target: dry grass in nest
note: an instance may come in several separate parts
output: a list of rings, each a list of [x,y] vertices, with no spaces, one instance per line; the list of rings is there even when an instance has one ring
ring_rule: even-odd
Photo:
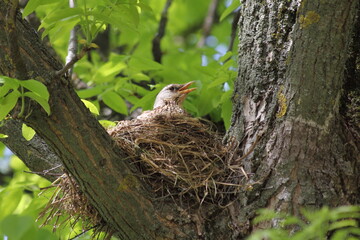
[[[234,140],[225,145],[222,142],[222,138],[217,132],[213,130],[210,124],[195,118],[188,117],[182,114],[181,115],[160,115],[144,120],[123,121],[108,131],[120,148],[127,153],[133,163],[138,169],[143,180],[151,186],[158,198],[170,198],[179,203],[188,203],[198,205],[205,203],[213,203],[223,206],[233,199],[240,190],[248,189],[247,176],[241,165],[241,158],[237,154],[238,143]],[[47,205],[38,218],[45,218],[43,225],[53,225],[54,230],[68,224],[73,227],[77,222],[81,221],[84,230],[93,229],[95,238],[102,231],[106,232],[109,240],[112,232],[95,209],[89,202],[71,176],[64,174],[52,184],[55,190]]]
[[[207,202],[216,203],[220,205],[227,204],[244,186],[247,177],[240,165],[240,160],[236,155],[238,145],[235,140],[226,145],[222,144],[222,137],[207,123],[198,119],[181,115],[170,116],[159,115],[146,120],[121,121],[115,128],[108,131],[119,147],[129,155],[132,161],[142,173],[141,177],[150,185],[158,197],[171,197],[182,201],[191,199],[200,204]]]
[[[86,197],[72,177],[67,174],[64,174],[54,181],[51,186],[42,191],[41,195],[53,187],[55,189],[46,206],[39,215],[38,219],[45,219],[41,226],[48,225],[53,225],[53,232],[68,225],[73,229],[78,222],[80,222],[83,230],[78,236],[90,230],[93,230],[92,237],[97,238],[101,232],[105,232],[104,239],[110,239],[112,234],[111,231],[93,206],[91,205]]]

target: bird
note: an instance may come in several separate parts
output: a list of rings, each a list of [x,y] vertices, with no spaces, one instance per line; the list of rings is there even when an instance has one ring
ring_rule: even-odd
[[[184,84],[171,84],[164,87],[157,95],[153,106],[153,110],[145,111],[140,115],[136,118],[142,120],[146,120],[155,117],[159,115],[169,115],[167,116],[183,114],[186,115],[186,111],[182,108],[182,104],[188,94],[197,89],[188,87],[194,83],[194,81],[192,81]]]

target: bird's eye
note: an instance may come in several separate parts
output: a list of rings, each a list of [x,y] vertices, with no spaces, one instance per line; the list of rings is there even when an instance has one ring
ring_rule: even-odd
[[[175,89],[175,87],[171,86],[169,89],[170,91],[174,91]]]

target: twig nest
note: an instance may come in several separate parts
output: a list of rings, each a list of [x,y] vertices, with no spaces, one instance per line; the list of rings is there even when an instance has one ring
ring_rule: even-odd
[[[167,105],[167,109],[154,109],[138,119],[119,122],[117,126],[108,131],[120,148],[130,156],[131,160],[141,173],[140,177],[150,185],[158,197],[170,197],[174,199],[180,198],[199,203],[209,202],[221,204],[226,204],[242,187],[245,177],[240,169],[240,162],[236,161],[237,142],[233,141],[226,145],[222,144],[222,138],[213,128],[210,124],[202,120],[187,116],[183,111],[174,111],[173,107]]]

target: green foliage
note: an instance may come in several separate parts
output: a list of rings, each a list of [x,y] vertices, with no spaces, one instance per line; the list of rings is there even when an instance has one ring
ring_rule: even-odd
[[[228,8],[224,5],[230,1],[220,1],[218,13],[222,21],[213,26],[213,34],[209,38],[209,42],[204,48],[198,48],[197,43],[201,37],[201,27],[206,16],[209,1],[205,0],[191,1],[193,0],[173,1],[168,13],[168,22],[161,44],[162,54],[162,63],[154,62],[152,54],[152,41],[158,30],[160,19],[166,0],[108,0],[104,1],[88,0],[76,1],[76,6],[70,10],[67,0],[30,0],[23,13],[25,16],[34,11],[42,21],[40,28],[44,28],[43,36],[49,36],[52,45],[60,56],[64,58],[67,54],[68,34],[75,25],[79,25],[81,29],[80,38],[84,38],[85,44],[89,45],[96,37],[100,33],[107,30],[109,39],[110,55],[104,57],[101,49],[91,52],[88,58],[84,58],[75,64],[74,71],[80,79],[88,85],[87,89],[78,90],[79,97],[90,101],[97,106],[102,102],[116,112],[127,115],[137,108],[145,110],[151,109],[157,92],[167,84],[195,81],[198,89],[190,94],[184,106],[190,113],[197,117],[209,116],[213,121],[223,121],[227,129],[229,127],[232,108],[231,97],[233,89],[233,82],[236,77],[236,66],[235,57],[230,52],[221,58],[230,40],[231,19],[227,17],[239,6],[239,1],[232,1]]]
[[[30,127],[23,123],[22,126],[22,134],[24,138],[28,141],[29,141],[33,138],[35,134],[35,130],[34,130]]]
[[[23,172],[26,168],[22,162],[16,157],[12,157],[11,164],[14,171],[14,175],[8,183],[7,186],[0,186],[0,238],[3,239],[5,235],[10,239],[44,239],[41,237],[46,237],[45,239],[57,239],[50,231],[45,229],[39,230],[38,226],[35,222],[38,212],[42,206],[46,203],[46,199],[33,198],[33,196],[39,192],[40,186],[45,186],[49,184],[47,181],[37,175],[29,174],[24,175]]]
[[[49,198],[53,193],[53,189],[48,189],[47,192],[39,196],[40,188],[46,187],[50,185],[48,181],[35,174],[24,173],[23,171],[28,170],[21,160],[14,156],[11,160],[11,166],[14,173],[13,177],[9,179],[5,186],[0,186],[0,239],[4,239],[4,236],[7,236],[9,240],[41,240],[46,239],[50,240],[63,239],[68,239],[81,233],[83,229],[79,225],[67,228],[59,229],[56,234],[52,233],[51,225],[40,228],[39,227],[43,220],[36,220],[38,217],[40,212],[45,206]],[[76,239],[89,239],[90,234],[85,234]]]
[[[22,100],[21,111],[19,114],[21,116],[23,112],[24,106],[24,98],[26,97],[31,99],[35,101],[40,104],[45,111],[50,115],[50,107],[48,103],[49,98],[49,94],[47,89],[45,85],[38,81],[32,79],[28,80],[19,80],[12,78],[4,76],[0,76],[0,121],[4,119],[15,106],[19,98]],[[29,90],[25,92],[24,89]]]
[[[98,114],[99,116],[99,111],[97,107],[91,102],[83,99],[81,99],[85,106],[89,109],[91,113],[97,116]]]
[[[284,213],[278,213],[272,210],[264,209],[259,210],[258,215],[254,220],[254,224],[257,224],[267,222],[277,223],[280,228],[271,228],[255,231],[247,240],[260,240],[264,239],[275,240],[295,240],[312,239],[351,240],[359,239],[360,235],[360,228],[359,224],[360,216],[360,206],[343,206],[333,209],[329,209],[328,207],[324,207],[316,211],[312,211],[303,209],[301,212],[303,217],[290,216]],[[295,233],[290,230],[295,228],[298,229]]]
[[[232,12],[240,6],[240,0],[232,0],[232,1],[228,8],[226,8],[224,12],[221,14],[220,21],[222,21]]]

